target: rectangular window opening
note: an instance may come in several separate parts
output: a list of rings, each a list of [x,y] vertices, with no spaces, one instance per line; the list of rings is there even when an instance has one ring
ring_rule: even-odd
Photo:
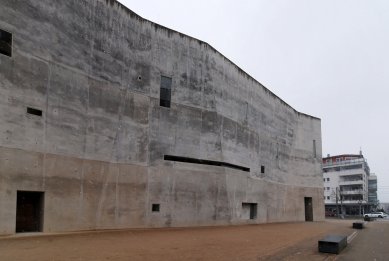
[[[264,174],[265,172],[265,166],[262,165],[261,168],[261,173]]]
[[[0,30],[0,53],[7,56],[11,57],[12,55],[12,34],[1,29]]]
[[[152,212],[160,212],[160,204],[152,204]]]
[[[42,232],[43,228],[44,196],[44,192],[32,191],[17,191],[16,214],[16,233],[27,232]]]
[[[305,221],[313,221],[313,212],[312,197],[304,197],[305,213]]]
[[[164,76],[161,76],[160,95],[160,106],[170,108],[171,102],[171,92],[172,78]]]
[[[248,219],[252,220],[257,218],[257,203],[242,203],[242,216],[244,219]]]
[[[30,114],[38,116],[42,116],[42,110],[37,109],[29,107],[27,107],[27,113]]]
[[[215,161],[202,159],[198,159],[194,158],[184,157],[169,155],[164,155],[164,160],[182,162],[188,163],[199,164],[208,165],[226,167],[241,170],[246,172],[250,172],[250,168],[229,163],[225,162]]]

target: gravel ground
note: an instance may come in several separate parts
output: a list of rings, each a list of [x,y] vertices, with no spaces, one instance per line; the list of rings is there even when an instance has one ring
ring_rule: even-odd
[[[215,227],[181,228],[143,229],[56,234],[19,234],[0,238],[0,260],[4,261],[25,260],[33,261],[70,260],[135,260],[210,260],[214,261],[229,260],[334,260],[336,255],[317,253],[317,241],[328,234],[335,234],[348,236],[353,233],[352,221],[331,219],[321,222],[280,223],[254,225]]]

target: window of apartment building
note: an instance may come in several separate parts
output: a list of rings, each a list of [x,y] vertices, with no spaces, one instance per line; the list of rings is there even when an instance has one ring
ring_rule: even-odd
[[[0,53],[7,56],[11,57],[12,53],[12,34],[1,29],[0,30]]]
[[[161,76],[160,93],[160,106],[170,108],[171,100],[171,92],[172,78],[164,76]]]
[[[330,200],[330,198],[331,197],[327,196],[327,200]]]
[[[325,188],[328,190],[330,190],[330,187]]]
[[[341,160],[341,158],[336,158],[336,162],[340,162]]]
[[[327,178],[327,181],[330,181],[330,178]]]
[[[325,177],[324,179],[323,177],[323,181],[326,181]]]

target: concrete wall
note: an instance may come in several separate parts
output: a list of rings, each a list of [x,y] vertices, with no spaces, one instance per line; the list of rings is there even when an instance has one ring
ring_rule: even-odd
[[[145,20],[114,1],[95,0],[40,1],[2,0],[0,8],[0,29],[13,33],[13,57],[0,55],[0,234],[15,233],[16,195],[18,190],[45,191],[43,231],[64,231],[107,228],[211,225],[291,221],[304,221],[304,197],[313,197],[314,220],[324,219],[323,188],[321,169],[321,128],[319,119],[297,112],[287,104],[206,43]],[[168,161],[163,160],[164,154],[226,162],[250,168],[250,172],[223,167]],[[160,75],[172,77],[172,108],[159,107]],[[257,219],[248,220],[242,211],[242,202],[258,204]],[[41,109],[42,117],[26,113],[26,107]],[[160,204],[160,212],[151,212],[151,204]],[[316,153],[313,152],[313,139],[316,143]],[[261,166],[265,166],[265,173],[261,173]]]

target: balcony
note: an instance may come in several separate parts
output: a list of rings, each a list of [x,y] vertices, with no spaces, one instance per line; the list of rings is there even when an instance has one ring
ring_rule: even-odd
[[[354,180],[345,180],[339,181],[339,185],[361,185],[365,184],[365,181],[363,180],[358,179]]]
[[[349,170],[342,170],[338,172],[339,176],[349,176],[358,175],[362,176],[363,174],[363,170],[361,169],[353,169]]]
[[[345,190],[341,191],[341,194],[344,195],[363,195],[365,192],[364,191],[359,189],[360,190]]]

